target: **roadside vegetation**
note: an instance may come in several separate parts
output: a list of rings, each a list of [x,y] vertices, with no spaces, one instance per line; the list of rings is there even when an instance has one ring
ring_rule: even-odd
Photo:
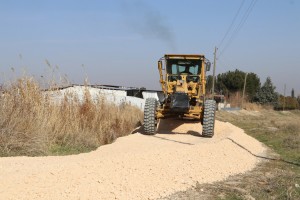
[[[235,71],[229,71],[224,73],[218,74],[215,80],[215,86],[214,90],[215,94],[220,95],[224,95],[226,102],[231,104],[232,107],[241,107],[246,108],[244,102],[254,103],[258,105],[266,106],[271,107],[277,110],[291,110],[300,109],[300,94],[297,98],[296,93],[298,92],[292,89],[290,94],[288,90],[287,92],[288,95],[282,95],[276,92],[276,88],[273,84],[271,77],[267,77],[263,84],[258,76],[258,75],[252,72],[248,73],[236,69]],[[213,79],[212,76],[208,76],[207,79],[206,89],[208,93],[212,93],[212,83]],[[243,95],[244,85],[245,87],[245,95]]]
[[[260,108],[260,111],[249,111],[245,110],[235,111],[218,111],[216,116],[218,120],[232,123],[237,126],[244,129],[247,134],[259,140],[269,147],[266,157],[279,159],[283,160],[274,160],[264,159],[251,171],[244,174],[236,175],[230,177],[224,181],[217,182],[210,184],[196,184],[195,187],[191,188],[186,191],[177,192],[163,199],[183,199],[187,200],[192,199],[206,199],[229,200],[288,200],[296,200],[300,199],[300,117],[300,111],[277,111],[261,109],[261,107],[255,105],[251,108]],[[293,165],[284,161],[293,162]],[[245,151],[246,154],[250,152]]]
[[[53,100],[42,91],[39,83],[33,77],[24,77],[12,83],[3,87],[3,92],[0,96],[0,156],[35,156],[58,155],[74,154],[94,150],[99,146],[113,142],[118,137],[130,134],[133,129],[142,121],[142,113],[138,108],[128,105],[117,106],[108,102],[103,98],[99,97],[97,101],[92,100],[88,88],[85,92],[83,101],[80,101],[75,94],[68,94],[63,101],[59,103]]]
[[[232,177],[226,181],[206,186],[207,190],[213,195],[212,199],[300,199],[300,115],[300,96],[296,96],[293,88],[290,93],[282,95],[276,92],[276,88],[273,84],[269,76],[262,85],[259,77],[254,73],[246,73],[239,70],[225,72],[218,75],[215,81],[215,94],[224,95],[226,103],[230,103],[231,107],[238,107],[246,110],[234,111],[219,111],[217,114],[217,119],[223,121],[227,121],[245,130],[246,133],[267,145],[271,149],[268,156],[273,157],[278,157],[280,161],[269,160],[267,159],[263,162],[254,170],[244,175]],[[212,91],[212,77],[208,77],[207,91]],[[272,155],[273,151],[277,155]]]
[[[218,112],[217,119],[223,121],[227,121],[245,130],[246,133],[267,145],[270,149],[268,157],[281,159],[281,161],[264,160],[255,170],[244,175],[233,177],[223,183],[217,184],[217,186],[211,186],[212,191],[217,191],[216,198],[223,199],[251,199],[251,197],[258,199],[300,199],[300,115],[300,111],[275,111],[271,110],[249,111],[242,110],[244,111],[230,112],[222,111]],[[273,155],[273,150],[277,154]],[[286,163],[288,162],[291,162],[295,164]]]

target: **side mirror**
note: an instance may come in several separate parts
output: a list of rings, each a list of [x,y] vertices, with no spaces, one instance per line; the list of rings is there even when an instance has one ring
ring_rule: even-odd
[[[206,71],[210,71],[211,66],[211,62],[208,61],[206,64]]]

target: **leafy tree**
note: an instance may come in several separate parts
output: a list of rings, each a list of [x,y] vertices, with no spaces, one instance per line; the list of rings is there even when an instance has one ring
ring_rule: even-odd
[[[208,77],[207,75],[206,82],[206,92],[208,93],[212,93],[212,87],[213,77],[214,76],[210,75]]]
[[[277,105],[275,107],[276,110],[280,110],[285,109],[290,110],[299,109],[299,103],[296,98],[293,98],[289,96],[287,97],[282,96],[284,95],[280,95],[279,98]]]
[[[216,91],[219,93],[225,95],[223,94],[227,95],[229,91],[228,90],[226,86],[223,81],[224,77],[224,74],[218,74],[218,75],[216,79]]]
[[[219,74],[217,77],[216,88],[219,93],[228,95],[229,93],[233,93],[238,92],[243,90],[243,89],[245,78],[246,73],[242,71],[238,70],[234,70],[236,71],[229,71],[225,73]],[[250,73],[247,75],[246,88],[246,94],[248,97],[251,102],[260,88],[260,80],[258,76],[254,73]]]
[[[295,98],[295,93],[293,88],[291,92],[291,97],[294,98]]]
[[[278,95],[275,91],[276,87],[273,84],[270,77],[267,77],[266,81],[265,82],[256,95],[255,100],[261,104],[271,104],[275,105],[277,103],[278,99]]]
[[[255,99],[255,96],[258,91],[259,91],[261,86],[260,79],[257,75],[258,74],[253,73],[249,73],[247,77],[246,86],[246,93],[248,97],[249,100],[252,101]]]
[[[217,83],[219,83],[220,90],[221,89],[225,89],[231,92],[235,92],[240,91],[242,90],[244,81],[245,73],[239,70],[234,70],[236,71],[229,71],[225,73],[221,74],[218,75]]]

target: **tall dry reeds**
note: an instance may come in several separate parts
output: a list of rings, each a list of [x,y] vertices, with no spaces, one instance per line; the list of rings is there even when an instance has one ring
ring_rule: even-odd
[[[0,156],[10,156],[25,155],[30,156],[70,154],[88,151],[95,149],[101,145],[110,143],[118,137],[126,135],[130,133],[142,119],[142,113],[138,108],[128,105],[117,106],[99,97],[96,101],[92,99],[88,89],[85,90],[84,98],[82,102],[72,93],[65,95],[64,100],[58,103],[41,90],[40,85],[32,78],[25,77],[14,82],[5,88],[5,92],[0,95]]]

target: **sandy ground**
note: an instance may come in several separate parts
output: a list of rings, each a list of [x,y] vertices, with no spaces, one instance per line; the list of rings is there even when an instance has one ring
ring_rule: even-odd
[[[246,172],[254,168],[259,160],[233,142],[233,140],[247,148],[254,154],[263,155],[265,150],[262,144],[246,134],[240,129],[228,123],[216,121],[215,136],[211,138],[198,137],[201,130],[201,124],[192,121],[164,120],[159,123],[158,133],[154,136],[148,136],[137,133],[118,139],[112,144],[103,146],[92,152],[78,155],[55,157],[38,157],[34,158],[26,157],[0,158],[0,199],[103,199],[154,199],[166,196],[178,191],[183,191],[199,183],[209,183],[226,179],[229,176]]]

